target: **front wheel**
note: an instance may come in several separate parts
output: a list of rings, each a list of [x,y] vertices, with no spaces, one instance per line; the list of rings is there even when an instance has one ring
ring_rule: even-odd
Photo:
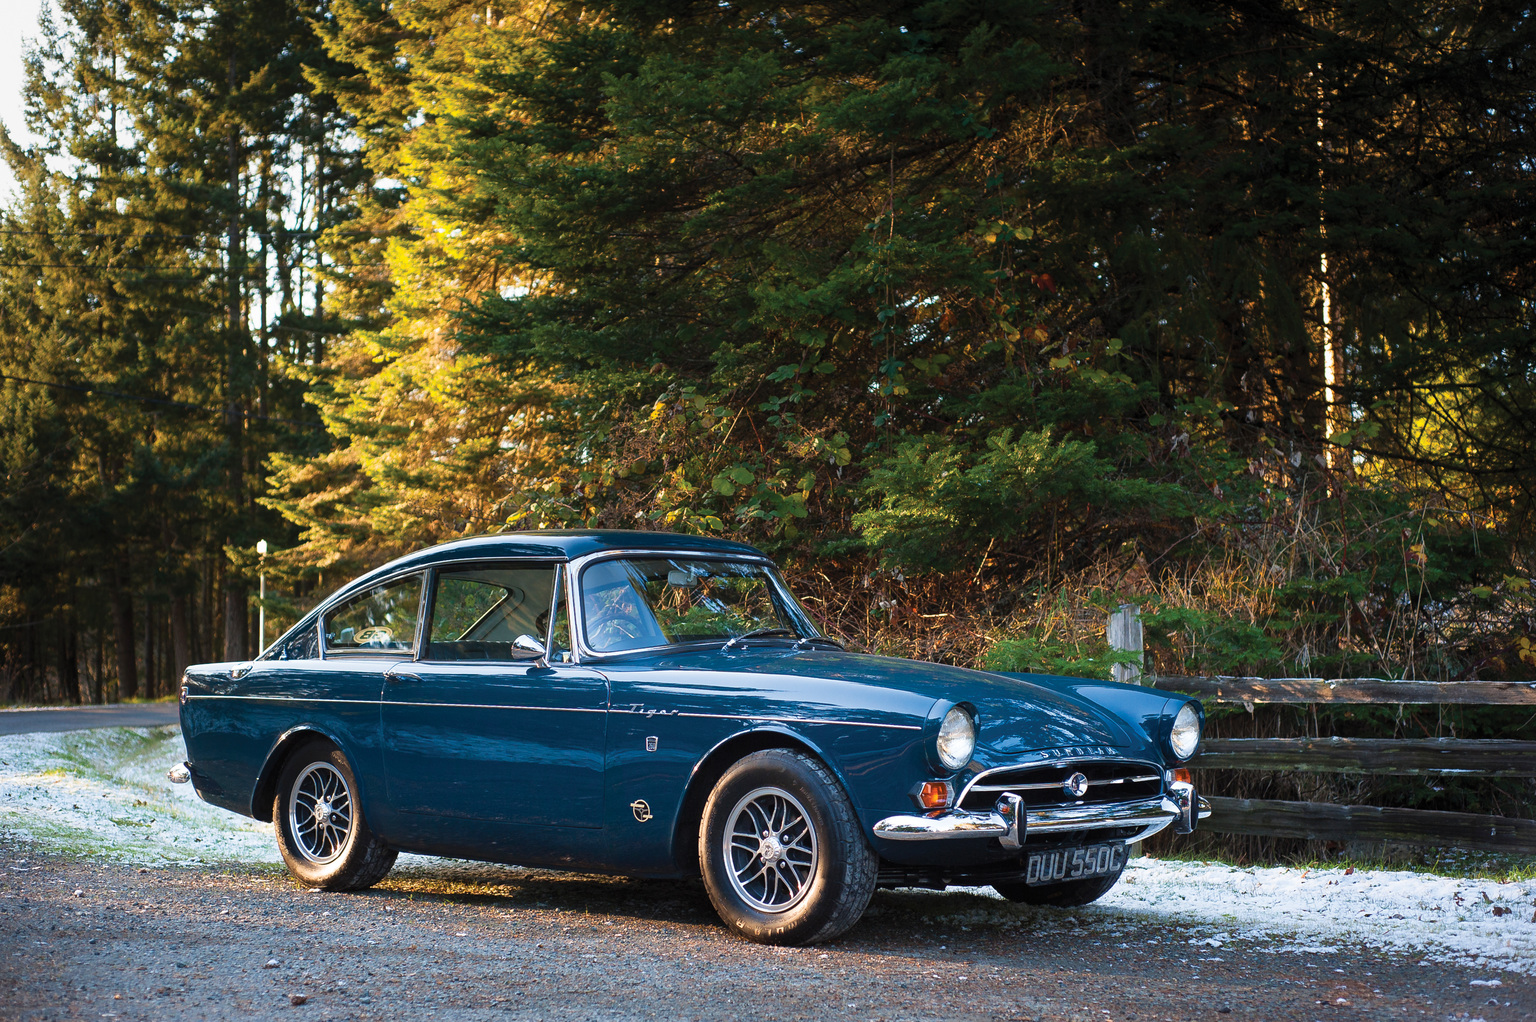
[[[1120,878],[1123,868],[1112,875],[1088,879],[1067,881],[1046,885],[1032,886],[1022,882],[992,884],[995,891],[1011,902],[1035,905],[1062,907],[1077,907],[1089,904],[1097,900],[1113,888]]]
[[[745,938],[767,944],[797,945],[832,940],[858,922],[876,887],[877,859],[865,838],[850,800],[828,768],[810,757],[790,750],[770,749],[747,756],[728,769],[710,795],[700,828],[699,853],[704,882],[713,905],[724,922]]]
[[[396,860],[397,852],[384,845],[371,831],[358,803],[356,778],[343,752],[325,739],[313,739],[294,751],[288,758],[279,777],[273,810],[273,819],[279,851],[289,871],[306,886],[328,890],[360,890],[376,884],[386,876]]]

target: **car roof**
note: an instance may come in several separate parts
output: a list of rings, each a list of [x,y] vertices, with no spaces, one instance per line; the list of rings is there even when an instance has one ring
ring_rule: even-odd
[[[564,561],[593,553],[624,550],[673,551],[763,556],[762,552],[747,544],[718,538],[665,532],[630,530],[547,530],[498,533],[456,540],[405,555],[361,576],[345,588],[351,590],[364,581],[405,570],[446,562],[470,559],[537,558]]]

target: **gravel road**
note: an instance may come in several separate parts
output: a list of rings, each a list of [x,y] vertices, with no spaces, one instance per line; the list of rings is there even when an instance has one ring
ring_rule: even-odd
[[[1536,1020],[1536,978],[1373,954],[1344,955],[1209,938],[1210,929],[1134,923],[1089,911],[1029,909],[966,893],[879,892],[866,919],[837,945],[805,949],[766,948],[734,939],[717,923],[698,884],[614,879],[432,860],[398,871],[377,888],[361,894],[307,893],[274,866],[141,867],[81,864],[39,855],[0,833],[0,1019],[243,1020],[435,1019],[450,1022],[691,1019],[1040,1020],[1048,1022],[1405,1019]]]

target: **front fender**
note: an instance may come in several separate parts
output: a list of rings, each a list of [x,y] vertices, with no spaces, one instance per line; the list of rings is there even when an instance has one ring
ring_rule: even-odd
[[[1155,747],[1165,761],[1175,761],[1167,741],[1174,717],[1184,705],[1191,704],[1204,726],[1204,707],[1197,699],[1145,687],[1086,678],[1018,673],[1006,673],[1010,677],[1015,677],[1072,694],[1098,705],[1139,730]]]
[[[753,753],[772,748],[795,748],[815,757],[832,772],[858,810],[857,795],[838,761],[815,740],[782,723],[767,722],[739,730],[719,741],[694,765],[677,806],[672,838],[672,854],[680,870],[689,874],[697,869],[697,845],[698,831],[709,796],[720,779],[732,764]]]

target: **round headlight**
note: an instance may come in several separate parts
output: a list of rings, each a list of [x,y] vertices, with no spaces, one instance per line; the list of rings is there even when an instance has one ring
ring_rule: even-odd
[[[1186,703],[1175,717],[1169,738],[1171,750],[1178,759],[1183,760],[1190,758],[1195,752],[1200,740],[1201,728],[1199,717],[1193,705]]]
[[[970,761],[975,748],[976,730],[974,719],[964,707],[954,706],[947,712],[939,728],[936,747],[939,760],[947,770],[958,770]]]

